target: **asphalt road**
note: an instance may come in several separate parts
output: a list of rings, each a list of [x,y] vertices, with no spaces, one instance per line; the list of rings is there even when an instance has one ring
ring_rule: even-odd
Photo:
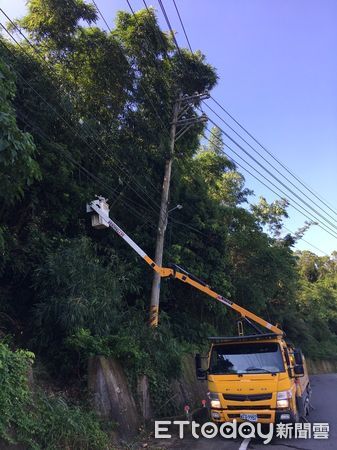
[[[226,439],[219,437],[211,439],[202,438],[196,439],[189,436],[181,440],[176,438],[163,440],[161,439],[156,442],[156,448],[161,449],[167,449],[186,450],[190,449],[197,450],[260,450],[264,449],[275,450],[318,450],[322,449],[327,450],[337,450],[337,374],[325,374],[310,377],[312,387],[313,391],[311,403],[314,409],[310,413],[308,420],[311,424],[316,423],[329,423],[329,439],[274,439],[268,444],[264,444],[260,441],[255,439],[248,440],[238,439]]]
[[[283,440],[279,439],[266,446],[253,441],[249,445],[248,449],[260,450],[264,448],[269,448],[273,450],[301,449],[310,450],[337,450],[337,374],[325,374],[325,375],[310,376],[311,384],[313,390],[311,403],[314,408],[310,413],[308,419],[310,423],[329,423],[329,439],[291,439]]]

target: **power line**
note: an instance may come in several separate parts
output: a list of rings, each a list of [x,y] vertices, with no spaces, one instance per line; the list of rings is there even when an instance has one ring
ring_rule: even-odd
[[[170,222],[177,225],[178,226],[183,226],[207,238],[209,237],[207,234],[199,230],[193,226],[184,222],[178,220],[171,217],[171,218],[169,217]]]
[[[187,42],[190,50],[193,54],[193,52],[188,36],[182,19],[178,8],[175,0],[173,0],[173,3],[176,11],[182,28]]]
[[[61,150],[64,157],[77,167],[99,185],[104,188],[107,193],[114,195],[114,191],[112,191],[111,187],[102,179],[91,172],[84,166],[76,160],[69,155],[62,147],[63,146],[58,146],[59,150]],[[37,127],[36,124],[32,124],[23,114],[18,111],[17,112],[20,121],[22,122],[32,130],[33,130],[35,135],[39,136],[43,140],[52,145],[58,145],[57,142],[53,142],[40,127]],[[128,210],[140,219],[144,219],[144,216],[142,212],[137,211],[134,207],[130,205],[129,201],[125,200],[120,201],[127,206]],[[151,221],[147,218],[144,223],[148,223],[150,227],[155,228]]]
[[[270,180],[266,177],[247,161],[242,157],[234,150],[226,144],[226,147],[242,160],[257,173],[265,180],[286,196],[289,196]],[[238,166],[240,167],[248,173],[254,178],[266,187],[272,192],[282,199],[282,196],[265,183],[241,164],[231,157],[230,157],[224,153],[225,155]],[[314,217],[316,222],[320,220],[318,219],[309,212],[301,205],[295,200],[291,199],[293,203],[289,205],[293,208],[299,212],[312,222],[312,217]],[[330,229],[325,223],[323,227],[323,225],[318,222],[318,226],[328,233],[333,237],[337,239],[336,235],[331,233],[335,233],[335,231]],[[300,208],[308,214],[306,214],[301,211],[296,207],[292,204],[295,203]],[[223,149],[215,144],[214,145],[223,152]],[[206,140],[210,141],[210,139],[204,135]],[[209,131],[215,136],[208,128],[205,128]],[[311,214],[311,216],[306,215]]]
[[[235,119],[211,94],[210,97],[230,118],[251,138],[270,156],[299,183],[318,200],[323,204],[333,213],[337,216],[337,212],[333,209],[309,187],[298,177],[284,164],[277,158],[260,142],[244,127],[240,123],[237,119]],[[179,19],[187,41],[190,49],[192,51],[189,39],[175,0],[173,0]],[[295,186],[289,179],[288,181]],[[303,195],[307,195],[301,191]],[[206,106],[210,107],[204,102]],[[263,159],[265,158],[260,155]],[[178,45],[176,41],[176,45]]]
[[[174,223],[188,228],[202,235],[207,236],[207,235],[196,228],[183,222],[170,217],[169,220]],[[43,56],[40,55],[40,51],[35,47],[21,31],[21,30],[17,28],[17,29],[22,36],[27,42],[34,51],[39,54],[40,58],[41,56],[43,60],[43,62],[47,64],[43,57]],[[18,45],[24,50],[21,45],[17,42],[4,26],[1,23],[1,25],[5,30],[13,39],[17,44]],[[12,23],[14,27],[15,25],[3,10],[0,7],[0,9],[7,18]],[[114,201],[113,205],[114,204],[119,200],[118,196]],[[32,89],[32,87],[26,80],[22,80],[25,81]],[[36,94],[40,96],[33,88]],[[129,198],[128,202],[132,201]],[[18,75],[22,78],[21,74]],[[69,122],[67,126],[70,126]],[[107,185],[105,185],[105,188],[107,188]],[[140,206],[140,205],[136,203],[136,205]],[[97,7],[97,4],[94,5]],[[93,177],[93,174],[90,175]],[[96,179],[97,182],[97,176],[95,179]],[[110,191],[111,193],[111,189],[110,187]],[[7,50],[9,50],[8,47]],[[63,119],[62,116],[61,119]],[[77,134],[76,131],[75,134]],[[123,199],[122,202],[123,204]]]
[[[229,117],[252,139],[268,154],[290,174],[295,179],[306,189],[317,199],[322,203],[332,212],[337,216],[337,212],[328,205],[325,200],[320,197],[297,176],[284,164],[277,158],[258,140],[243,126],[210,94],[210,97]]]
[[[218,125],[218,127],[225,135],[257,164],[272,177],[287,190],[290,192],[297,198],[305,205],[323,219],[327,223],[331,225],[337,232],[337,227],[333,223],[314,208],[304,200],[295,192],[291,189],[278,178],[269,170],[265,167],[255,158],[239,144],[229,135],[221,128]],[[157,0],[160,6],[167,24],[171,32],[176,46],[180,56],[182,56],[179,45],[174,35],[173,29],[167,14],[164,6],[161,0]],[[275,170],[280,173],[282,177],[286,179],[288,182],[290,181],[273,166],[274,171]],[[267,162],[271,165],[258,151],[251,147],[255,151]],[[327,213],[320,208],[322,207],[318,207],[321,212],[322,210],[325,214]],[[216,125],[214,121],[209,118],[212,123]],[[332,220],[337,221],[329,215],[328,215]],[[217,116],[224,121],[219,115]],[[206,106],[212,110],[208,105]],[[246,141],[242,138],[245,142],[249,145]],[[311,201],[313,200],[306,197]],[[314,201],[313,204],[317,205]],[[215,113],[213,109],[212,111],[216,114],[218,113]],[[201,111],[203,109],[199,108]],[[297,189],[298,187],[294,185]],[[231,128],[234,132],[233,128]]]
[[[317,247],[302,237],[298,239],[301,240],[309,245],[313,248],[326,255],[326,256],[330,256],[329,254],[322,250]],[[282,227],[283,228],[293,235],[295,235],[295,233],[285,226],[283,224]]]
[[[230,139],[247,153],[247,155],[254,159],[261,167],[282,185],[288,190],[292,192],[299,200],[311,209],[317,214],[322,217],[324,221],[332,225],[333,228],[335,228],[334,224],[333,224],[307,203],[295,193],[291,190],[281,181],[276,178],[274,174],[269,171],[247,152],[226,133],[222,130],[223,133],[227,135],[229,139]],[[162,10],[164,17],[172,35],[176,46],[181,58],[180,48],[175,37],[171,24],[162,2],[158,0],[160,6]],[[324,225],[327,229],[324,228],[322,224],[319,225],[323,230],[327,232],[331,235],[336,238],[337,237],[333,234],[336,231],[334,230],[324,223]],[[301,205],[293,199],[291,200],[309,214],[313,214],[308,211]],[[277,189],[281,189],[273,183],[259,172],[257,171],[261,176],[273,185]],[[247,164],[255,170],[255,168],[246,161]],[[292,205],[293,208],[297,210],[303,214],[302,212]],[[309,220],[313,220],[305,214],[304,214]],[[266,185],[262,182],[266,186],[270,191],[270,187]],[[145,0],[143,2],[147,8]],[[273,191],[273,192],[278,196],[280,195]],[[315,220],[319,220],[314,215]],[[127,0],[127,2],[130,7],[129,1]],[[286,194],[282,191],[284,195],[289,196]],[[241,159],[241,157],[236,153]],[[256,178],[255,176],[249,173]],[[231,149],[233,152],[235,151]],[[329,229],[330,231],[326,230]]]
[[[110,29],[110,28],[106,20],[98,6],[95,0],[92,0],[92,2],[97,10],[99,14],[104,22],[107,28]]]
[[[31,42],[21,31],[20,29],[0,7],[0,10],[6,17],[10,22],[15,29],[16,29],[29,45],[38,55],[44,64],[46,64],[51,70],[53,76],[54,73],[54,69],[45,59],[38,48],[34,45]],[[132,174],[130,174],[121,161],[118,159],[116,155],[113,155],[120,165],[121,166],[120,170],[125,172],[129,179],[133,179],[135,183],[141,191],[143,191],[145,195],[155,206],[159,208],[159,204],[154,201],[148,194],[145,188],[140,184],[137,181]],[[15,38],[9,32],[5,27],[1,24],[5,31],[22,50],[27,54],[25,50]],[[154,186],[152,182],[147,176],[143,175],[148,182],[154,190],[157,195],[160,191]],[[150,102],[152,107],[154,108],[153,102],[152,102],[145,89],[141,86],[140,86],[144,93],[147,97]],[[90,127],[91,133],[98,137],[97,132]],[[101,144],[108,150],[109,150],[107,146],[102,142]],[[123,57],[127,60],[127,59],[123,52],[120,50]],[[90,126],[85,123],[83,124],[87,129]],[[155,111],[160,120],[161,118],[156,110]],[[168,131],[165,127],[164,131],[169,135]],[[89,136],[97,145],[97,142],[89,135]],[[74,0],[71,0],[75,7]],[[90,118],[95,121],[94,117]],[[101,12],[99,13],[104,17]],[[96,2],[94,6],[97,6]],[[139,195],[135,190],[135,193]],[[141,197],[143,201],[145,200]]]
[[[272,164],[258,151],[246,140],[238,133],[212,108],[206,103],[204,102],[205,106],[215,114],[223,123],[241,139],[270,166],[280,175],[296,189],[306,198],[319,208],[322,211],[332,220],[337,223],[337,219],[334,218],[319,205],[314,201],[304,192],[288,178],[284,175]],[[255,158],[253,158],[249,155],[253,160]],[[248,154],[247,151],[246,154]]]
[[[282,197],[265,183],[246,168],[245,167],[230,156],[224,152],[220,146],[217,146],[213,141],[213,145],[214,145],[225,154],[226,157],[230,160],[236,165],[240,167],[259,182],[262,184],[280,198],[282,199]],[[311,243],[302,238],[300,239],[306,242],[306,243],[322,253],[323,253],[328,256],[330,256],[328,254],[315,246]],[[297,208],[293,205],[289,203],[290,206],[299,212],[303,215],[303,213]],[[209,142],[211,142],[209,138],[204,134],[203,133],[203,137]],[[291,233],[294,234],[294,233],[283,225],[282,226],[282,227]],[[237,156],[241,159],[243,159],[246,163],[250,165],[249,163],[242,158],[237,153]],[[270,182],[270,180],[269,180],[261,174],[262,177],[266,180]],[[207,129],[214,136],[216,136],[212,131]],[[328,232],[328,231],[321,227],[324,231]],[[231,148],[226,145],[229,149],[233,151]],[[311,220],[308,216],[304,216],[308,218]]]
[[[266,168],[255,158],[227,133],[217,124],[213,120],[209,118],[209,121],[214,125],[221,130],[223,134],[241,150],[248,156],[260,167],[288,191],[293,195],[306,206],[313,211],[327,223],[329,223],[337,232],[337,227],[331,222],[327,219],[319,212],[304,200],[285,184],[271,172]],[[325,223],[324,225],[330,229]],[[287,193],[283,195],[288,195]]]
[[[89,146],[88,142],[84,141],[82,135],[75,130],[66,120],[63,116],[58,113],[53,106],[46,101],[33,87],[32,85],[25,80],[26,82],[37,95],[46,103],[67,126],[71,128],[80,139],[85,142],[88,147],[95,152],[96,155],[102,159],[102,155],[101,155],[93,148]],[[119,162],[120,166],[119,168],[117,164],[118,169],[125,173],[129,177],[133,178],[136,185],[138,185],[139,189],[144,192],[147,198],[148,197],[158,208],[158,204],[150,197],[146,191],[124,167],[120,160],[118,159],[116,155],[111,155]],[[5,31],[22,50],[27,54],[22,46],[4,26],[1,22],[0,25]],[[35,46],[20,32],[22,31],[17,28],[20,33],[35,51],[41,56]],[[104,143],[99,144],[92,136],[88,137],[99,147],[102,145],[108,150]],[[145,201],[138,191],[131,187],[132,190],[144,201]],[[11,22],[15,26],[16,26],[1,8],[0,9],[3,13]],[[120,174],[112,167],[111,167],[119,177]],[[108,158],[110,156],[105,150],[105,154]],[[92,129],[90,130],[97,136],[96,132]],[[6,45],[7,50],[11,52],[14,57],[13,52],[10,51]],[[44,59],[42,61],[48,65]],[[153,209],[155,208],[148,204]],[[18,75],[22,78],[21,74]],[[85,126],[87,128],[86,123]]]
[[[260,142],[244,127],[242,126],[240,122],[231,115],[226,108],[224,108],[211,94],[210,97],[217,105],[219,107],[256,143],[270,156],[299,183],[318,200],[328,208],[331,212],[337,216],[337,212],[333,209],[309,187],[298,177],[284,164],[277,158]],[[181,16],[175,0],[173,0],[176,11],[182,28],[186,38],[188,44],[191,51],[192,51],[191,45],[188,36]],[[206,106],[212,110],[218,117],[238,135],[238,133],[231,128],[221,117],[204,102]],[[240,136],[245,142],[267,162],[271,165],[269,161],[267,160]],[[294,185],[289,179],[285,177],[292,185],[298,189],[298,186]],[[279,173],[281,173],[273,165],[272,167]],[[300,189],[300,192],[308,198],[306,194],[305,194]],[[160,2],[162,7],[164,8],[161,1]],[[318,207],[317,203],[313,202]],[[175,41],[177,46],[179,44]],[[310,201],[314,201],[311,198]],[[165,16],[167,15],[165,11]]]
[[[164,131],[169,135],[169,131],[167,126],[164,123],[161,117],[153,103],[150,96],[147,92],[145,88],[143,87],[141,83],[139,84],[140,88],[146,96],[148,99],[151,105],[151,106],[159,120],[162,126]],[[108,24],[106,20],[104,18],[104,21],[110,33],[112,33],[112,29],[111,28]],[[100,14],[103,19],[104,17],[100,10],[98,8],[99,14]],[[97,7],[96,2],[93,0],[92,1],[96,8]],[[125,58],[127,59],[124,53],[122,53]]]
[[[6,17],[25,40],[29,45],[38,55],[42,60],[43,63],[47,65],[51,70],[53,76],[54,72],[53,67],[47,62],[41,54],[38,48],[34,45],[31,42],[21,31],[18,27],[4,11],[0,7],[0,10]],[[118,159],[116,155],[113,155],[118,162],[122,168],[121,170],[125,172],[129,178],[133,178],[135,182],[138,186],[153,203],[158,207],[158,204],[149,196],[144,188],[135,180],[134,176],[130,174],[124,166],[122,162]],[[5,27],[1,24],[2,27],[6,32],[20,48],[24,51],[27,56],[30,56],[21,45]],[[98,138],[97,132],[90,127],[90,131]],[[152,182],[150,182],[151,186],[158,192],[158,190],[153,186]],[[88,124],[84,123],[84,127],[88,128]],[[97,144],[97,143],[90,135],[89,137]],[[103,143],[104,147],[108,150],[107,146]],[[91,117],[92,120],[95,120],[95,117]]]
[[[307,206],[311,209],[317,214],[322,217],[324,221],[330,224],[335,228],[335,226],[327,219],[318,212],[302,199],[295,193],[279,180],[276,177],[240,146],[239,147],[268,173],[282,185],[303,202]],[[291,181],[278,171],[278,169],[271,165],[269,161],[267,160],[243,138],[208,105],[205,103],[206,106],[210,109],[233,131],[251,147],[254,151],[258,153],[260,157],[264,159],[269,164],[283,177],[289,182],[297,189],[299,189],[298,186],[294,185]],[[271,156],[280,164],[281,164],[283,168],[288,169],[280,162],[266,149],[246,130],[242,127],[240,123],[230,115],[231,118],[243,129]],[[166,22],[170,29],[173,35],[173,30],[164,7],[161,1],[162,0],[158,0],[164,15]],[[176,4],[175,5],[178,16],[189,45],[191,50],[190,43],[180,14]],[[310,198],[300,190],[300,192],[308,198],[312,202],[322,211],[326,214],[333,220],[337,221]],[[335,214],[337,213],[333,210],[324,202],[311,191],[309,190],[316,198],[324,204]],[[228,114],[229,114],[215,99],[211,96],[212,99]],[[179,46],[175,38],[174,41],[179,50]],[[226,136],[238,145],[229,135]],[[302,182],[301,184],[305,186],[307,190],[307,188]],[[292,172],[288,171],[293,176]]]
[[[167,14],[163,12],[165,9],[162,3],[163,2],[159,2],[164,15],[166,21],[169,27],[177,48],[181,58],[181,55],[182,57],[179,46],[176,39],[175,38],[173,30],[168,18]],[[292,198],[292,201],[309,214],[312,214],[304,208],[294,200]],[[264,183],[262,181],[262,184],[266,186],[268,189],[273,191],[278,197],[282,198],[279,194],[274,191],[268,186]],[[336,237],[335,235],[331,233],[325,228],[320,224],[320,228],[327,232],[334,237]],[[261,180],[253,175],[253,174],[246,169],[244,168],[247,172],[248,173],[255,178],[260,182],[261,182]],[[292,207],[302,214],[304,213],[301,211],[293,205],[291,205]],[[331,222],[317,212],[323,219],[329,223],[331,223]],[[269,180],[264,177],[267,181],[272,183],[277,189],[279,189],[276,185]],[[334,233],[334,229],[333,231],[328,225],[324,224],[324,225]],[[143,0],[143,2],[145,5],[148,10],[147,3]],[[305,213],[304,216],[308,218],[310,220],[312,220],[310,216],[309,218]],[[256,170],[254,167],[249,164],[254,170]],[[134,15],[134,12],[131,7],[131,9]],[[306,203],[310,208],[310,204],[309,206],[305,201],[305,205]],[[126,2],[130,5],[129,1]],[[284,177],[283,173],[281,175]],[[302,198],[300,200],[303,202]],[[284,193],[286,196],[288,195]],[[298,188],[297,185],[296,188]],[[309,200],[312,201],[312,199]],[[317,218],[314,219],[317,220]]]
[[[162,0],[158,0],[158,2],[163,14],[172,36],[172,38],[174,42],[177,49],[179,55],[182,60],[183,60],[182,54],[176,38],[168,16],[166,12],[165,8],[162,2]]]

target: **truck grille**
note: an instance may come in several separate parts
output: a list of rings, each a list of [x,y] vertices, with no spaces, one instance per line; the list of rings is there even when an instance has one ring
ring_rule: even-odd
[[[246,405],[240,405],[236,406],[232,405],[228,405],[227,408],[229,410],[240,410],[244,409],[247,410],[263,410],[270,409],[270,405],[261,405],[257,406],[255,405],[248,405],[244,404]]]
[[[267,419],[271,418],[271,414],[257,414],[257,418],[260,419]],[[240,414],[228,414],[228,417],[231,419],[240,418]]]
[[[248,394],[249,395],[235,394],[223,394],[223,398],[226,400],[233,401],[253,401],[270,400],[272,397],[272,393],[267,393],[269,394],[256,394],[252,395]]]

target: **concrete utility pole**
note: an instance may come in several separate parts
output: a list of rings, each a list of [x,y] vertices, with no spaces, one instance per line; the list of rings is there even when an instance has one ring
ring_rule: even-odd
[[[173,119],[171,124],[170,137],[170,150],[167,158],[165,162],[165,168],[161,199],[161,204],[157,232],[155,255],[154,261],[160,266],[162,266],[165,234],[168,220],[168,212],[170,185],[173,159],[174,155],[175,142],[195,124],[201,121],[207,121],[206,115],[199,116],[195,115],[185,117],[186,113],[189,112],[194,103],[209,97],[208,93],[197,94],[190,96],[182,96],[181,94],[175,103],[173,110]],[[155,272],[153,279],[151,294],[150,315],[150,327],[158,327],[160,291],[161,278],[159,274]]]

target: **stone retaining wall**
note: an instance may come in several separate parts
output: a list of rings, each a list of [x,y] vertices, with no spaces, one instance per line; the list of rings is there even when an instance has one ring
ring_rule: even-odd
[[[316,374],[333,373],[337,373],[337,360],[315,360],[308,358],[306,358],[309,374],[313,374],[312,375]]]

